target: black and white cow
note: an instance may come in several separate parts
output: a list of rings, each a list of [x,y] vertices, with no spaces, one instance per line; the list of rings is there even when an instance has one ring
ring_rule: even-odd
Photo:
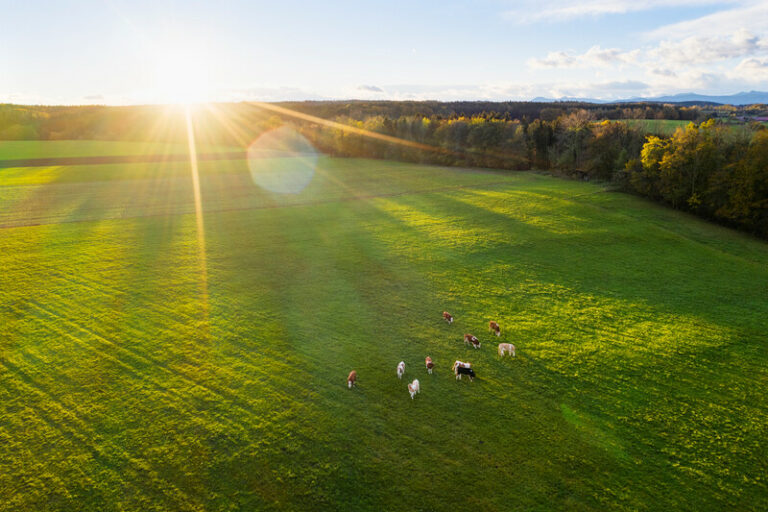
[[[458,365],[455,369],[456,380],[460,380],[463,374],[464,375],[468,375],[471,381],[473,381],[475,376],[475,371],[471,368],[467,368],[459,366]]]

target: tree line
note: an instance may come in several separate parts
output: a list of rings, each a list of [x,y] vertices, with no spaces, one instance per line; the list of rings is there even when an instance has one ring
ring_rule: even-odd
[[[479,101],[449,102],[425,101],[305,101],[275,103],[286,109],[326,119],[344,119],[365,120],[379,116],[390,119],[413,117],[437,119],[477,118],[511,120],[529,120],[540,119],[548,121],[580,111],[588,111],[596,119],[660,119],[701,121],[708,115],[701,108],[650,103],[605,105],[573,102],[483,102]],[[0,104],[0,140],[51,140],[84,139],[117,140],[143,140],[149,136],[171,140],[182,140],[186,132],[178,108],[157,105],[114,107],[93,105],[89,106],[32,106]],[[236,121],[250,131],[273,114],[251,103],[214,104],[217,116]],[[201,111],[197,115],[215,125],[211,112]],[[223,141],[232,136],[222,131],[216,136]]]

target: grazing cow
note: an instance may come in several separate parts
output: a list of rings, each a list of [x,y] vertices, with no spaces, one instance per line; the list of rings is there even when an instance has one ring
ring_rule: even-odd
[[[408,384],[408,390],[412,399],[414,399],[415,394],[420,392],[420,385],[418,379],[414,379],[413,382]]]
[[[454,323],[453,322],[453,316],[447,312],[445,311],[444,310],[443,315],[444,320],[450,324]]]
[[[461,380],[462,375],[468,375],[471,381],[473,381],[475,376],[475,371],[471,368],[460,367],[456,367],[455,372],[456,378],[457,380]]]
[[[432,357],[427,356],[425,360],[425,362],[426,368],[429,374],[432,374],[432,370],[434,366],[433,362],[431,358]]]
[[[458,360],[456,360],[453,365],[452,369],[455,373],[457,367],[467,368],[471,368],[471,363],[466,362],[462,362]]]
[[[489,324],[489,332],[495,333],[497,335],[495,336],[500,336],[500,327],[498,323],[494,321],[490,321]]]
[[[397,366],[397,375],[399,379],[401,379],[404,373],[405,369],[405,364],[402,360]]]
[[[468,344],[470,344],[476,348],[480,348],[481,343],[480,342],[474,335],[469,334],[465,334],[464,337],[464,342]]]
[[[354,370],[349,373],[348,378],[348,389],[352,389],[353,385],[356,385],[357,376],[357,372]]]
[[[499,356],[504,356],[505,354],[506,353],[512,355],[514,358],[515,354],[515,347],[513,344],[509,343],[502,343],[498,345],[498,350]]]

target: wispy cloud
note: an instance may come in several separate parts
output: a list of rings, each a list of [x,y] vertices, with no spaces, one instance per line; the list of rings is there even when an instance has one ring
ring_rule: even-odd
[[[578,54],[571,52],[560,51],[548,53],[546,57],[542,58],[532,58],[527,61],[528,66],[536,68],[589,67],[601,67],[610,66],[616,64],[633,62],[637,57],[637,51],[631,51],[627,52],[616,48],[603,49],[598,45],[591,48],[583,54]]]
[[[742,0],[716,12],[708,15],[676,23],[663,25],[643,35],[648,40],[679,39],[706,36],[728,36],[739,30],[744,30],[758,34],[765,33],[768,28],[768,3],[763,0]]]
[[[380,93],[385,91],[383,89],[377,86],[371,85],[361,85],[357,87],[358,90],[363,91],[372,92],[376,92]]]
[[[688,37],[684,39],[672,40],[663,40],[654,48],[647,53],[649,60],[660,61],[667,63],[692,65],[709,63],[724,60],[751,56],[768,50],[768,41],[741,27],[729,36],[712,36],[708,35]]]
[[[222,92],[220,94],[224,101],[262,101],[266,102],[275,101],[327,100],[331,98],[308,89],[288,86],[256,86],[248,88],[230,89]]]
[[[521,23],[548,22],[560,22],[580,18],[645,11],[661,8],[732,4],[743,4],[743,1],[735,0],[647,0],[643,1],[631,0],[554,0],[542,5],[540,1],[524,0],[516,3],[516,8],[504,12],[504,17],[510,20]]]

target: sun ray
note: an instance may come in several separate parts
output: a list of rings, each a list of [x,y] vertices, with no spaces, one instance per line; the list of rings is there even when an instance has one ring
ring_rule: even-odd
[[[191,115],[190,108],[186,106],[185,111],[189,152],[194,198],[197,236],[199,256],[201,268],[201,281],[203,305],[205,321],[204,324],[207,328],[208,322],[208,294],[206,249],[204,223],[200,187],[200,183],[195,138]]]

